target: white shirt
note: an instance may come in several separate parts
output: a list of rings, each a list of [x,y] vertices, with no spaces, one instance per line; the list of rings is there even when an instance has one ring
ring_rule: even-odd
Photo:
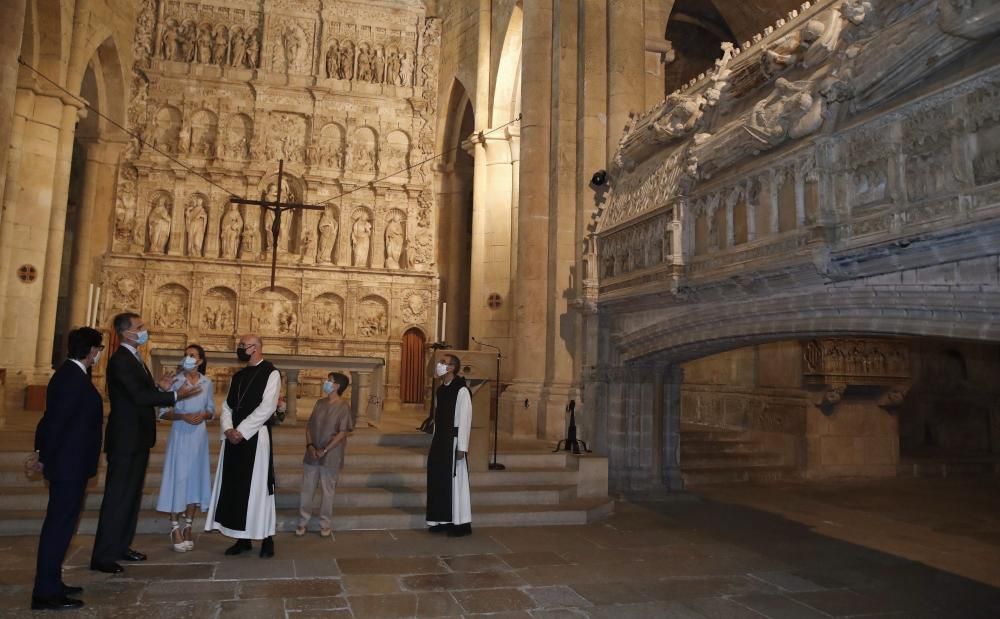
[[[87,373],[87,369],[85,365],[79,360],[70,358],[69,360],[76,364],[84,373],[85,374]]]

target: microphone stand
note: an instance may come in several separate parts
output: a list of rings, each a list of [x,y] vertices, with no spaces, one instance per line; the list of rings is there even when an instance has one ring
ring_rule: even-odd
[[[501,361],[502,357],[500,348],[487,343],[481,342],[472,336],[472,341],[480,345],[491,348],[497,351],[495,389],[496,387],[495,404],[495,414],[493,420],[493,457],[492,462],[488,466],[489,470],[505,470],[505,465],[497,463],[498,427],[498,421],[500,410],[500,391]]]

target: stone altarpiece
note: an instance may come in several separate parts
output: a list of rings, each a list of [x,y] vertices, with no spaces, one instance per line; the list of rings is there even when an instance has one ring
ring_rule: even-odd
[[[402,333],[414,327],[433,338],[439,284],[434,269],[433,197],[427,165],[410,167],[433,155],[440,24],[426,17],[422,1],[398,0],[369,3],[329,0],[229,0],[188,2],[143,0],[137,22],[129,128],[140,136],[126,150],[119,165],[112,244],[103,264],[104,316],[123,310],[141,311],[161,347],[178,347],[197,341],[210,350],[231,350],[238,333],[260,332],[272,352],[384,357],[388,367],[387,398],[396,398]],[[284,200],[327,204],[327,210],[286,214],[276,248],[271,246],[272,216],[256,207],[229,205],[230,196],[274,199],[278,158],[285,161]],[[279,254],[275,290],[268,286],[271,252]]]

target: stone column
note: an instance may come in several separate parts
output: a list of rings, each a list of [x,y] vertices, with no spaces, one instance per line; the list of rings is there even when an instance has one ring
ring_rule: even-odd
[[[504,430],[519,436],[535,436],[538,432],[538,406],[546,370],[547,353],[548,305],[540,302],[548,293],[550,144],[552,97],[553,0],[539,0],[524,5],[523,57],[531,60],[523,65],[522,92],[531,94],[522,99],[521,147],[520,192],[518,214],[517,271],[514,280],[515,327],[513,384],[504,394],[501,417]]]
[[[680,467],[680,431],[681,409],[681,390],[683,382],[683,368],[678,364],[668,366],[661,375],[663,388],[660,392],[662,398],[661,435],[660,482],[669,490],[683,490],[684,485]]]
[[[57,148],[48,230],[47,246],[42,279],[42,289],[35,359],[36,373],[42,375],[52,369],[55,326],[59,294],[59,287],[64,246],[67,206],[74,137],[81,108],[66,103],[63,108]]]
[[[645,49],[645,35],[643,21],[643,2],[636,0],[608,0],[608,124],[607,160],[611,160],[629,119],[629,113],[641,113],[645,108],[645,80],[644,71]]]
[[[12,263],[13,257],[12,246],[17,228],[15,222],[19,193],[19,180],[21,165],[24,153],[23,138],[28,116],[35,95],[28,90],[20,89],[16,95],[16,113],[11,133],[10,147],[7,159],[7,166],[4,171],[7,181],[0,211],[0,340],[5,345],[12,343],[5,339],[3,327],[7,324],[8,308],[13,314],[15,308],[2,301],[6,301],[9,284],[18,284],[13,276],[14,267]],[[8,384],[8,394],[16,391],[10,386],[18,381],[16,374],[10,374]],[[0,359],[4,365],[14,360],[0,348]]]
[[[17,79],[19,71],[17,60],[21,49],[26,4],[26,0],[6,0],[0,4],[0,197],[3,197],[7,172],[8,146],[13,144],[12,139],[15,120],[15,103]]]
[[[114,219],[114,191],[118,159],[128,142],[100,140],[87,145],[81,201],[74,242],[71,272],[69,326],[82,326],[86,320],[86,311],[90,284],[99,284],[100,263],[105,253],[110,250],[112,242],[111,228],[103,223]]]
[[[293,423],[300,421],[297,413],[297,402],[299,386],[299,369],[285,370],[286,386],[286,392],[285,396],[286,402],[286,422],[290,421]],[[301,421],[306,421],[306,419],[302,419]]]
[[[510,324],[511,256],[513,248],[511,241],[511,217],[513,182],[510,143],[507,137],[497,133],[478,141],[475,148],[476,164],[473,222],[472,271],[470,297],[470,335],[498,346],[505,351],[510,351]],[[503,304],[495,309],[488,306],[487,299],[493,293],[499,294]]]
[[[574,372],[575,329],[580,317],[570,309],[570,300],[566,292],[567,285],[575,282],[578,275],[575,269],[579,253],[579,242],[583,235],[578,227],[578,191],[583,182],[577,164],[579,53],[579,13],[577,0],[559,0],[559,10],[555,13],[558,47],[553,64],[555,91],[552,96],[558,103],[553,120],[553,134],[556,139],[552,147],[553,168],[550,194],[554,202],[551,206],[548,292],[546,296],[549,306],[549,321],[546,336],[550,353],[542,408],[537,435],[554,441],[566,436],[566,407],[569,401],[578,397]]]
[[[69,133],[68,142],[72,145],[72,132],[76,117],[76,108],[68,107],[59,97],[27,93],[18,109],[25,117],[16,182],[8,183],[5,198],[3,228],[4,251],[0,263],[0,276],[7,284],[0,301],[0,306],[17,310],[5,312],[0,336],[0,365],[15,366],[27,382],[39,382],[47,379],[47,372],[42,376],[34,376],[42,323],[39,319],[42,309],[43,289],[47,280],[46,263],[49,248],[50,224],[53,219],[53,199],[61,194],[64,226],[66,187],[56,187],[56,179],[68,184],[68,173],[59,173],[59,146],[67,141],[59,135]],[[27,284],[18,280],[17,272],[19,264],[31,265],[37,272],[36,280]],[[47,324],[45,337],[52,338],[52,327]],[[54,276],[58,285],[58,270],[56,266]],[[61,252],[61,237],[58,248]]]

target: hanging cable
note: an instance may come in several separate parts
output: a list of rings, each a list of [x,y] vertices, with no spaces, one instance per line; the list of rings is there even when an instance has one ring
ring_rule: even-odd
[[[224,187],[168,153],[147,142],[138,134],[130,131],[110,117],[102,113],[88,102],[57,83],[26,62],[19,55],[18,63],[74,100],[87,109],[116,127],[146,147],[154,151],[180,166],[192,174],[224,192],[231,197],[240,198]],[[431,156],[400,170],[373,180],[320,202],[316,205],[324,205],[374,184],[406,172],[461,149],[463,145],[459,145]],[[521,121],[522,117],[519,113],[516,118],[495,128],[479,133],[480,137],[485,137]]]

